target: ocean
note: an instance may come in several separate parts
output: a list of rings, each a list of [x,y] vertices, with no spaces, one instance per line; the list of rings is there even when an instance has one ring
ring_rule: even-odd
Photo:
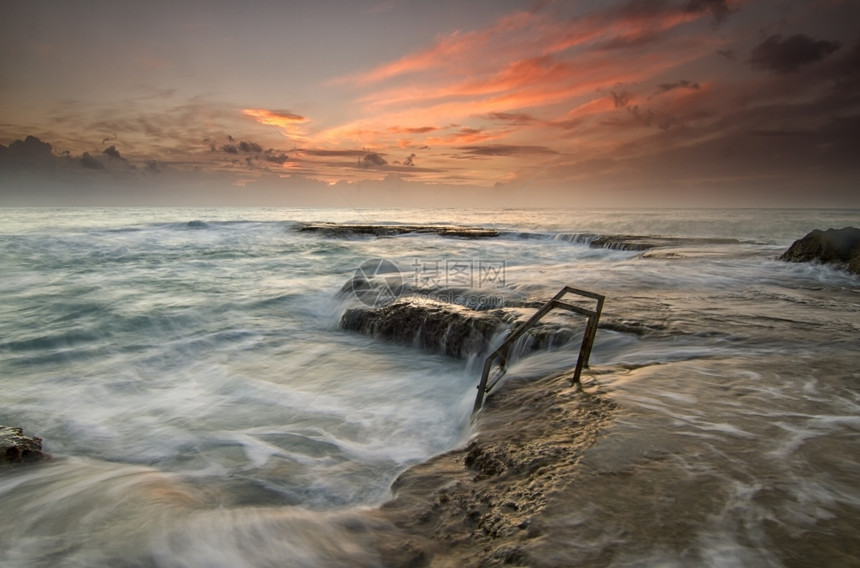
[[[535,565],[632,566],[860,566],[860,278],[830,266],[777,260],[790,243],[814,228],[860,226],[858,210],[457,210],[38,208],[0,210],[0,422],[42,438],[51,461],[0,470],[0,565],[9,567],[102,566],[220,567],[386,565],[362,531],[342,531],[342,518],[377,508],[392,497],[391,483],[409,467],[467,443],[475,429],[471,412],[485,351],[452,358],[411,336],[395,341],[340,328],[341,317],[348,308],[376,309],[409,294],[417,302],[452,302],[464,310],[505,308],[524,319],[565,284],[607,296],[584,386],[618,403],[616,419],[584,458],[591,482],[564,488],[560,506],[544,511],[549,533],[530,549]],[[578,340],[544,349],[522,350],[507,373],[513,379],[569,368],[576,362]],[[493,230],[485,235],[415,231],[415,227],[450,226]],[[383,294],[355,287],[362,277],[384,278]],[[577,331],[579,320],[559,314],[554,324]],[[509,327],[490,338],[497,345]]]

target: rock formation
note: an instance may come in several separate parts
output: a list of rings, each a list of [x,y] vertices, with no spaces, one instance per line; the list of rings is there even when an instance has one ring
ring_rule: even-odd
[[[41,438],[24,436],[21,428],[5,426],[0,426],[0,464],[30,462],[39,460],[50,456],[41,452],[42,446],[42,442]]]
[[[476,227],[472,227],[441,225],[368,225],[321,223],[300,224],[296,229],[301,232],[317,232],[330,237],[342,237],[359,235],[380,236],[393,236],[413,233],[434,234],[446,237],[477,238],[497,237],[500,233],[496,230]]]
[[[476,434],[466,447],[447,452],[411,468],[399,476],[391,488],[395,497],[371,514],[391,524],[393,529],[380,534],[377,544],[389,567],[439,566],[532,566],[530,550],[548,530],[542,523],[542,511],[557,498],[564,487],[577,481],[583,470],[578,464],[588,448],[592,446],[614,417],[617,407],[612,401],[598,394],[588,394],[570,387],[568,374],[560,373],[537,379],[514,381],[492,395],[483,410]]]
[[[382,307],[351,307],[344,312],[340,324],[342,328],[385,340],[432,350],[456,358],[465,359],[472,355],[485,355],[490,351],[494,337],[516,327],[519,318],[518,314],[502,309],[478,311],[454,304],[414,298],[404,298]],[[540,323],[521,338],[521,344],[512,351],[515,357],[518,351],[534,350],[560,346],[575,339],[575,331],[567,326]]]
[[[823,231],[817,229],[812,231],[800,239],[795,241],[787,251],[780,256],[781,260],[792,262],[816,262],[837,264],[843,266],[850,272],[860,275],[860,229],[847,227],[839,230],[831,229]]]

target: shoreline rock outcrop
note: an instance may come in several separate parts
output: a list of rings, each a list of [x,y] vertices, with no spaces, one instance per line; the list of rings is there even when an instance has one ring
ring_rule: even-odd
[[[860,275],[860,229],[852,227],[846,227],[842,229],[813,230],[802,238],[795,241],[779,258],[789,262],[816,262],[840,265],[852,273]]]
[[[29,437],[24,435],[21,428],[5,426],[0,425],[0,464],[29,463],[50,457],[49,455],[42,452],[42,439],[37,437]]]
[[[454,304],[413,298],[402,298],[383,307],[352,307],[345,310],[340,321],[341,328],[387,341],[431,350],[455,358],[466,359],[472,356],[486,355],[493,346],[494,339],[508,330],[514,329],[519,322],[518,314],[501,309],[478,311]],[[576,339],[576,331],[571,327],[541,323],[525,334],[511,354],[515,357],[533,350],[559,347]]]

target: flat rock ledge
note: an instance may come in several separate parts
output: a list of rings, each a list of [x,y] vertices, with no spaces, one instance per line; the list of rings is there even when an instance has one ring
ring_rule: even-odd
[[[387,568],[405,568],[455,566],[540,566],[530,550],[544,539],[543,512],[566,486],[580,482],[580,460],[612,420],[617,408],[609,398],[570,388],[570,373],[565,372],[537,379],[516,379],[491,395],[478,416],[478,432],[465,447],[437,456],[404,472],[392,485],[394,498],[370,514],[391,528],[378,534],[375,544]]]
[[[346,237],[360,235],[387,237],[410,234],[434,234],[445,237],[474,238],[481,238],[496,237],[500,235],[499,231],[485,228],[444,225],[373,225],[322,223],[309,223],[299,225],[296,229],[300,232],[316,232],[329,237]]]
[[[860,229],[852,227],[840,229],[814,230],[795,242],[779,258],[784,261],[795,262],[816,262],[839,265],[845,268],[851,273],[860,274]]]
[[[33,462],[50,457],[49,455],[42,452],[42,439],[37,437],[28,437],[24,435],[21,428],[5,426],[0,426],[0,465],[5,464],[12,464]]]

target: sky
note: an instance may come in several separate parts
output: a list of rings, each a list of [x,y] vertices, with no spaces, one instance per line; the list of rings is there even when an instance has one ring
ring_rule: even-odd
[[[0,206],[48,205],[417,207],[860,207],[860,3],[855,0],[755,0],[497,1],[313,0],[132,2],[0,0]]]

